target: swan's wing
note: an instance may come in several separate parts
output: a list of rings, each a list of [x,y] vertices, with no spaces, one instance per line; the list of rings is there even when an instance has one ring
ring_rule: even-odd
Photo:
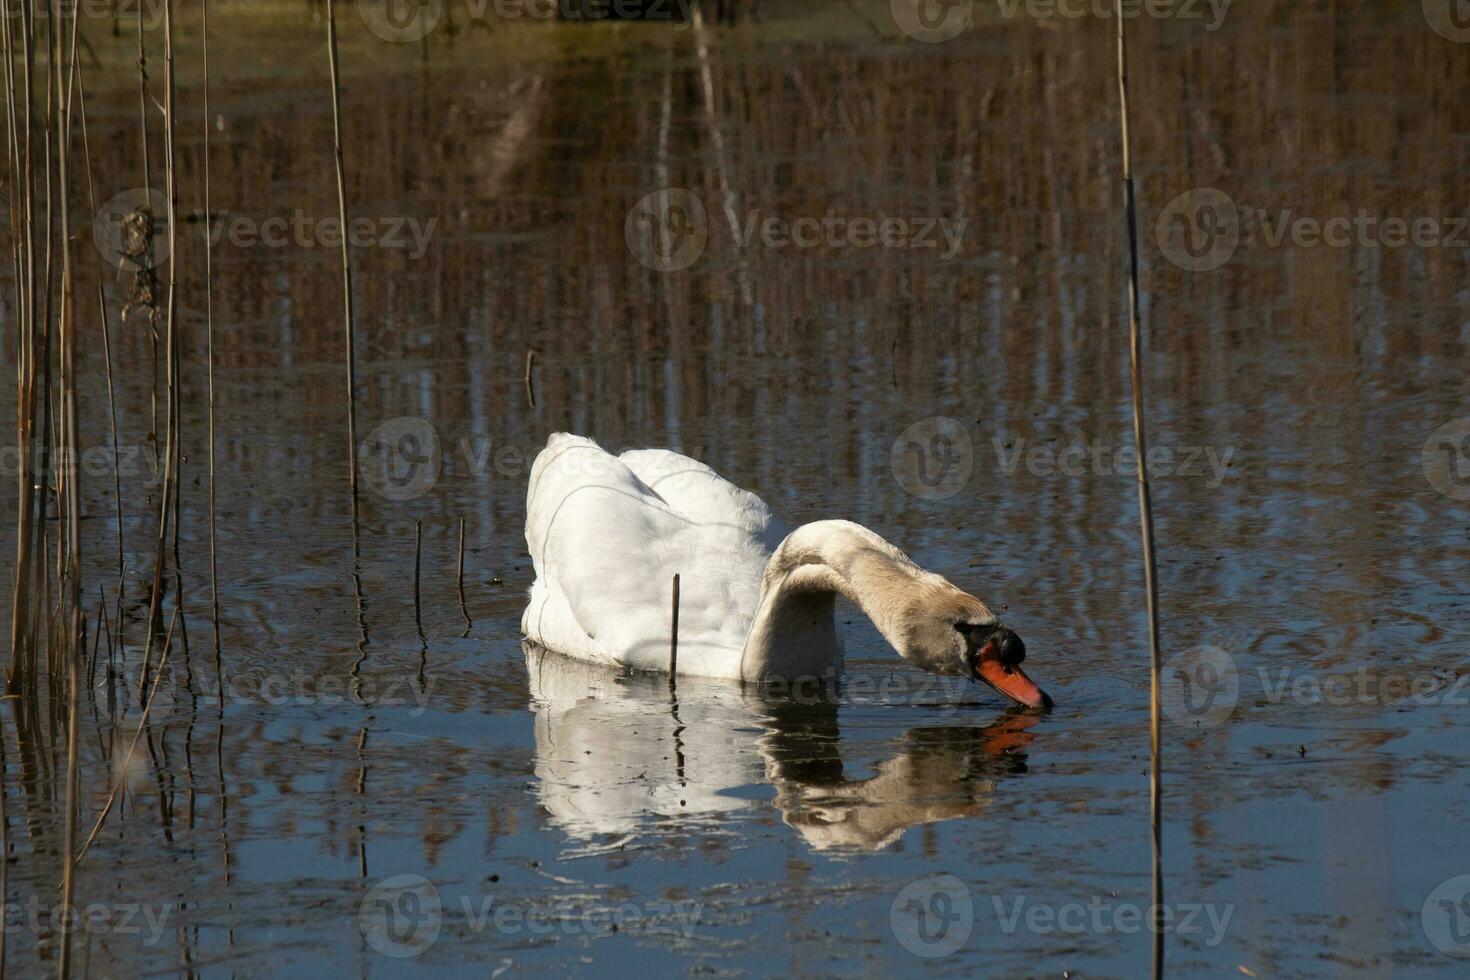
[[[644,449],[624,452],[619,457],[640,480],[667,502],[670,509],[694,522],[728,524],[744,532],[754,544],[763,547],[767,554],[772,553],[785,535],[785,529],[760,497],[725,480],[706,464],[672,450]]]
[[[739,676],[739,653],[756,604],[765,555],[744,526],[722,521],[698,521],[676,511],[623,462],[584,437],[555,434],[533,464],[528,494],[527,539],[537,577],[522,624],[527,637],[569,655],[642,669],[668,669],[671,578],[681,573],[680,671],[715,676]]]

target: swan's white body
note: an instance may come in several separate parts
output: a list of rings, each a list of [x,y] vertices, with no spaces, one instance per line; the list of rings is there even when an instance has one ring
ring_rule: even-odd
[[[523,634],[541,646],[587,662],[639,670],[669,670],[672,578],[680,575],[677,673],[750,682],[830,677],[840,668],[842,648],[832,613],[837,594],[855,601],[902,657],[929,671],[983,679],[1014,700],[1040,706],[1046,698],[1013,663],[1005,667],[996,659],[998,644],[1019,643],[982,602],[915,564],[878,534],[849,521],[818,521],[786,534],[760,498],[729,483],[704,464],[669,450],[635,450],[614,457],[588,438],[558,432],[533,463],[529,484],[526,538],[537,575],[522,622]]]
[[[741,653],[759,602],[763,571],[781,538],[768,507],[757,497],[730,484],[705,465],[669,450],[636,450],[614,457],[586,438],[556,433],[536,459],[530,476],[526,537],[537,575],[522,622],[523,634],[544,646],[584,661],[647,670],[668,670],[670,641],[672,577],[681,573],[678,672],[702,676],[741,679]]]

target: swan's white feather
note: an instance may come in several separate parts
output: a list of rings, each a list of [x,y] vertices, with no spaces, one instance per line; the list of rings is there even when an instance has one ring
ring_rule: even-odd
[[[537,578],[521,625],[525,635],[537,643],[578,659],[645,670],[668,670],[672,576],[680,573],[679,672],[714,677],[740,678],[740,654],[760,597],[761,577],[780,531],[760,498],[725,481],[702,463],[668,450],[637,450],[615,457],[586,437],[555,433],[534,462],[530,478],[526,535]]]

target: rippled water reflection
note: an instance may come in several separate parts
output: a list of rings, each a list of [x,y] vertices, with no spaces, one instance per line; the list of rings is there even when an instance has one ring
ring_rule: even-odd
[[[115,928],[90,935],[92,970],[256,973],[458,971],[848,973],[902,970],[1138,976],[1149,946],[1125,911],[1148,903],[1146,662],[1129,425],[1111,25],[1091,20],[1012,21],[988,15],[944,45],[906,40],[872,3],[804,13],[776,2],[764,20],[710,31],[707,78],[692,33],[627,25],[536,25],[431,38],[431,63],[363,67],[377,41],[350,37],[345,105],[354,208],[381,236],[355,252],[365,475],[360,582],[353,581],[336,252],[308,236],[276,246],[225,236],[217,250],[222,655],[209,649],[203,398],[187,405],[184,524],[190,658],[177,664],[122,806],[82,866],[82,901],[139,902],[164,920],[155,937]],[[1317,3],[1233,10],[1220,31],[1141,19],[1133,41],[1152,443],[1168,451],[1155,483],[1167,654],[1215,646],[1208,682],[1234,680],[1233,712],[1174,712],[1166,726],[1166,895],[1229,918],[1168,939],[1175,971],[1267,975],[1452,973],[1420,913],[1437,884],[1470,871],[1463,854],[1467,515],[1462,468],[1425,472],[1432,433],[1466,413],[1466,248],[1273,245],[1264,228],[1291,215],[1464,219],[1470,49],[1430,31],[1414,5]],[[559,428],[594,435],[609,447],[679,446],[765,498],[788,523],[840,515],[880,530],[921,562],[1006,609],[1057,709],[1038,717],[906,669],[850,608],[848,680],[837,691],[791,702],[715,685],[602,675],[521,649],[517,623],[532,573],[521,533],[529,458]],[[323,70],[304,57],[274,78],[216,92],[215,205],[252,223],[335,214]],[[12,902],[55,892],[64,752],[44,703],[38,716],[9,701],[5,743]],[[130,597],[140,596],[150,533],[148,340],[140,326],[118,339],[120,401]],[[1254,229],[1217,270],[1193,272],[1171,262],[1151,218],[1192,188],[1220,188]],[[780,245],[746,228],[827,217],[966,222],[959,249]],[[684,187],[706,208],[707,243],[688,269],[660,274],[629,251],[627,216],[662,186]],[[98,810],[137,704],[100,676],[84,732],[84,826]],[[100,197],[130,188],[140,167],[127,91],[90,109]],[[196,221],[181,252],[186,382],[203,391],[201,252]],[[91,582],[112,582],[110,470],[88,475]],[[953,955],[892,927],[912,900],[970,919]],[[96,346],[85,352],[84,445],[106,445],[106,391]],[[54,937],[44,924],[11,933],[11,966],[54,962]],[[197,200],[201,144],[188,135],[180,155],[185,198]],[[421,626],[413,608],[414,521],[423,521]],[[126,65],[128,39],[96,38],[109,65]],[[466,528],[464,609],[454,582],[460,520]],[[223,32],[219,58],[249,60],[243,39]],[[141,611],[125,623],[136,660]]]

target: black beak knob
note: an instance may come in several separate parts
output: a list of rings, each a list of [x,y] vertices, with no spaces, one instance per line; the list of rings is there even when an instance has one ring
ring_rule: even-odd
[[[1016,666],[1025,660],[1025,645],[1019,636],[1007,629],[998,638],[998,649],[1000,662],[1007,666]]]

